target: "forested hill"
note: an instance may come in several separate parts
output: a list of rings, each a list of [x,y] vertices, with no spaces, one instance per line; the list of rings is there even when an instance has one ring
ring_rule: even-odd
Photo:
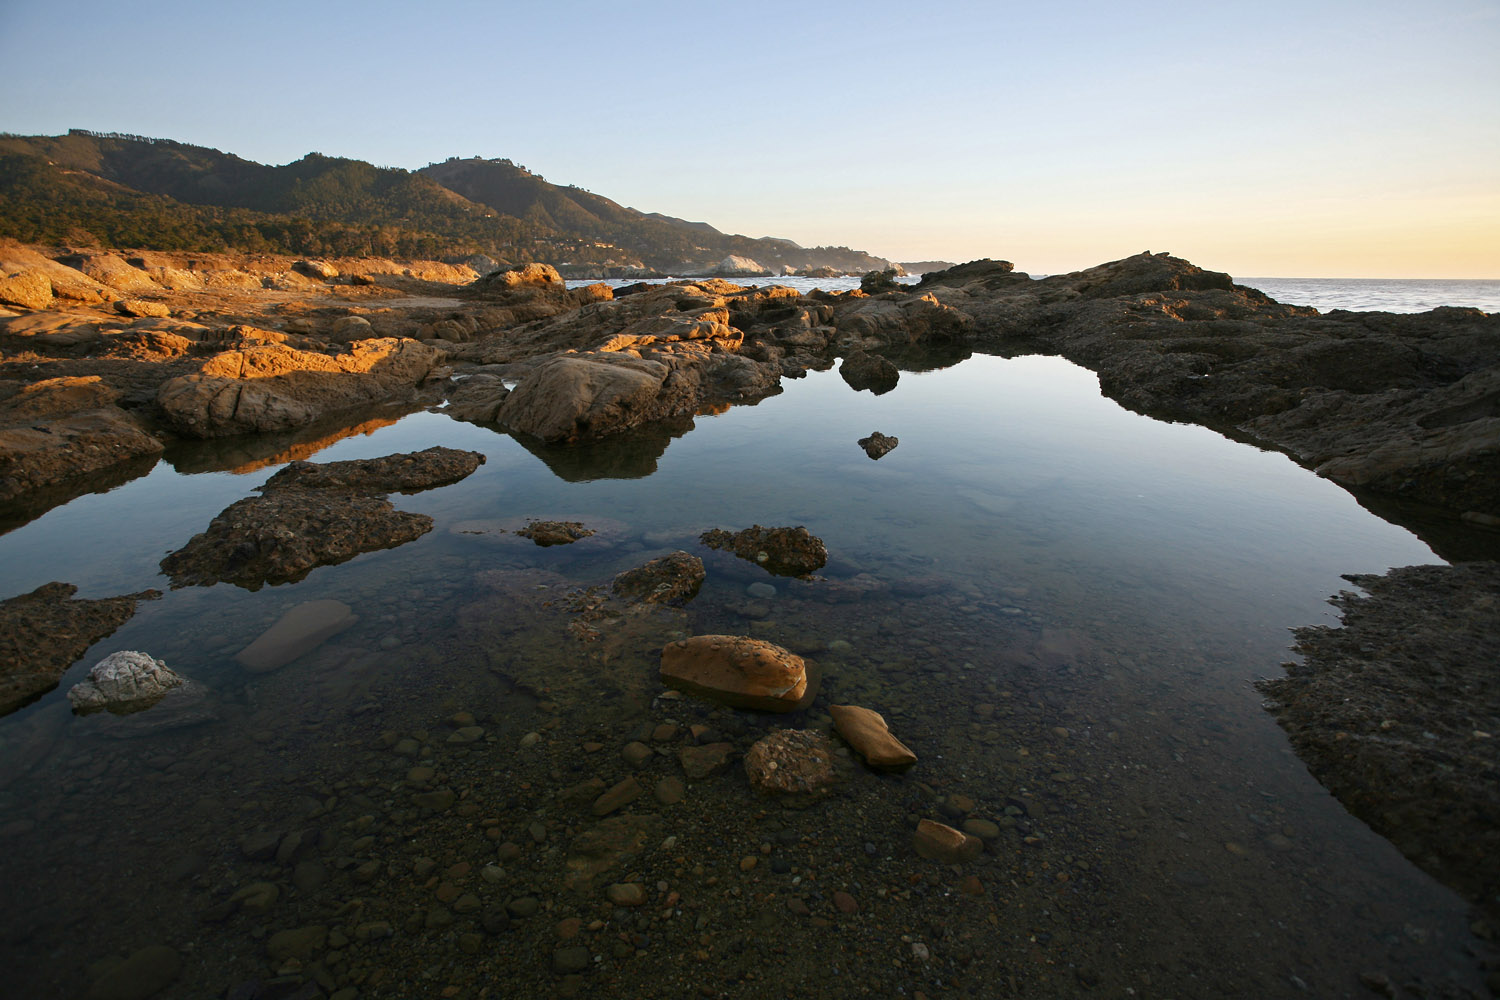
[[[770,269],[828,267],[857,274],[887,265],[882,259],[842,247],[805,249],[789,241],[726,235],[706,224],[640,212],[576,187],[560,187],[504,159],[449,159],[414,172],[313,153],[283,166],[264,165],[216,150],[167,140],[74,130],[57,137],[0,135],[0,234],[28,242],[157,249],[462,258],[481,253],[512,264],[540,260],[583,271],[704,270],[730,254],[751,258]]]

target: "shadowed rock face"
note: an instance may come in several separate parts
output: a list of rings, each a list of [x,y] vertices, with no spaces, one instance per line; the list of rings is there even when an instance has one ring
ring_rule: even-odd
[[[75,586],[55,581],[38,588],[34,592],[0,601],[0,715],[10,713],[55,688],[65,671],[97,641],[111,634],[134,615],[138,602],[161,596],[153,590],[103,600],[74,600]]]
[[[432,530],[431,517],[395,510],[384,495],[389,492],[414,492],[455,482],[472,473],[485,460],[481,454],[438,447],[417,453],[393,455],[377,459],[321,464],[295,461],[261,486],[262,495],[238,501],[215,518],[208,529],[162,560],[161,569],[172,579],[173,588],[226,581],[248,589],[300,580],[316,567],[344,562],[362,553],[402,545]]]

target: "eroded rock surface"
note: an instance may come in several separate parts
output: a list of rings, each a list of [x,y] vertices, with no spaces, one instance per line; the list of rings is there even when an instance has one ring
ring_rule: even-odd
[[[432,530],[431,517],[396,510],[385,497],[385,492],[411,492],[457,481],[470,473],[484,461],[482,454],[438,447],[421,452],[323,465],[296,461],[259,487],[263,495],[240,500],[215,517],[208,529],[162,560],[161,567],[176,587],[228,582],[250,589],[302,579],[317,566],[341,563],[362,553],[402,545]]]
[[[871,460],[878,460],[899,445],[899,439],[893,436],[885,435],[877,430],[867,437],[861,439],[857,442]]]
[[[111,634],[134,615],[138,602],[161,596],[159,591],[150,590],[119,597],[94,600],[72,599],[77,587],[58,581],[41,586],[31,593],[0,601],[0,714],[7,714],[56,687],[63,673],[97,641]]]
[[[681,606],[696,596],[705,578],[705,570],[701,559],[679,550],[617,575],[612,583],[612,591],[617,597],[630,602],[651,603]]]
[[[789,798],[794,803],[805,804],[827,794],[838,781],[832,744],[823,733],[812,730],[781,730],[759,740],[745,753],[744,767],[752,788],[764,795]]]

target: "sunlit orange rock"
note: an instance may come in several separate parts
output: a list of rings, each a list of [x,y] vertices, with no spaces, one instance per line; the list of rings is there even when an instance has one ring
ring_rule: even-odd
[[[872,767],[899,767],[915,763],[918,756],[891,734],[883,716],[872,710],[854,705],[834,705],[829,708],[836,730]]]
[[[667,686],[730,706],[782,712],[806,706],[815,692],[802,658],[777,645],[752,638],[724,635],[702,635],[670,643],[663,649],[660,676]]]

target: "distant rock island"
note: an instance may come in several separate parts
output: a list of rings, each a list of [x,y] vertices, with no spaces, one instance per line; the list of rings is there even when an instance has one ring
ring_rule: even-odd
[[[803,247],[789,240],[724,234],[709,224],[638,211],[577,187],[555,185],[508,159],[450,158],[413,172],[314,153],[282,166],[263,165],[228,153],[170,140],[75,129],[62,136],[0,136],[0,235],[26,243],[168,251],[271,253],[305,256],[426,258],[468,264],[481,272],[534,262],[552,263],[565,278],[635,278],[671,276],[769,276],[812,272],[856,275],[892,267],[892,262],[848,247]]]

